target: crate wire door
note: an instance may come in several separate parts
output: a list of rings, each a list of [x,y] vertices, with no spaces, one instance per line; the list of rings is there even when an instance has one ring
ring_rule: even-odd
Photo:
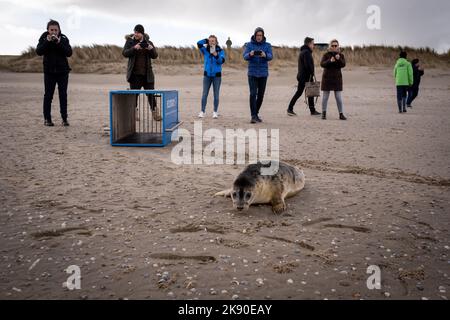
[[[116,146],[128,146],[161,147],[170,144],[171,140],[171,134],[180,124],[178,118],[178,92],[174,91],[163,91],[129,90],[127,91],[111,91],[110,98],[111,128],[111,145]]]

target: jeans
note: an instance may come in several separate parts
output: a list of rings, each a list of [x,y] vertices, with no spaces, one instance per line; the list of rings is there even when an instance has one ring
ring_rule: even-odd
[[[407,106],[411,106],[412,102],[416,99],[419,93],[419,87],[413,87],[415,86],[411,87],[410,87],[408,91]]]
[[[219,105],[219,101],[221,82],[222,78],[220,77],[212,77],[204,76],[203,81],[203,91],[201,105],[202,108],[202,112],[206,112],[206,109],[207,101],[211,85],[213,86],[214,100],[214,112],[218,112]]]
[[[305,89],[306,83],[302,81],[303,82],[298,82],[298,85],[297,90],[290,102],[288,109],[288,111],[293,111],[293,109],[295,105],[298,100],[302,95]],[[308,105],[310,109],[311,113],[313,113],[316,111],[315,108],[314,103],[315,105],[315,101],[314,97],[310,97],[309,99],[308,97]]]
[[[55,74],[49,73],[44,73],[44,81],[45,91],[43,105],[43,109],[44,119],[48,120],[52,120],[51,113],[51,106],[56,86],[57,83],[58,89],[60,105],[60,110],[61,116],[63,120],[67,120],[68,115],[67,112],[67,93],[69,73],[59,73]]]
[[[342,95],[342,91],[336,91],[334,92],[338,108],[340,114],[342,114],[344,109],[343,104]],[[329,91],[323,91],[322,108],[323,112],[327,112],[327,108],[328,102],[330,95],[331,92]]]
[[[407,93],[409,89],[409,86],[397,86],[397,100],[399,111],[401,112],[406,109]]]
[[[132,75],[129,81],[130,83],[130,89],[133,90],[141,90],[142,87],[146,90],[154,90],[155,88],[155,83],[153,82],[147,82],[147,80],[146,76],[142,75]],[[157,106],[156,99],[153,95],[147,95],[149,104],[152,111],[155,111]]]
[[[252,118],[258,118],[260,111],[264,98],[267,82],[268,77],[258,77],[248,76],[248,79],[250,91],[250,109]]]

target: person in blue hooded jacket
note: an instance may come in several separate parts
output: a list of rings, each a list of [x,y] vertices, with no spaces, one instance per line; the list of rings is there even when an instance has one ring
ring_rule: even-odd
[[[216,36],[212,35],[209,38],[198,41],[197,45],[204,57],[204,67],[203,90],[201,105],[202,110],[199,115],[199,118],[204,118],[206,114],[206,110],[207,100],[211,86],[213,86],[214,96],[214,107],[213,118],[216,119],[219,117],[218,109],[219,105],[219,100],[222,72],[222,66],[225,62],[225,51],[220,47]]]
[[[245,49],[243,55],[244,59],[248,62],[248,79],[250,91],[250,99],[251,123],[257,123],[262,121],[259,115],[263,101],[269,74],[269,66],[268,62],[273,59],[272,47],[270,43],[266,42],[266,39],[264,29],[259,27],[255,31],[254,35],[252,36],[251,41],[245,44]]]

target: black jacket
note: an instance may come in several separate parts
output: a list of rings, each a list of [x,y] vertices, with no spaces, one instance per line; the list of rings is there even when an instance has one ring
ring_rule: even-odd
[[[420,86],[421,78],[424,75],[424,71],[423,70],[419,70],[417,66],[415,65],[413,65],[413,72],[414,82],[413,87],[419,88],[418,87]]]
[[[301,51],[299,56],[298,67],[298,71],[297,80],[300,82],[307,82],[311,81],[311,79],[315,74],[315,69],[312,51],[308,46],[305,45],[301,47]]]
[[[70,70],[69,64],[67,58],[72,56],[72,49],[68,38],[64,34],[60,34],[60,39],[61,39],[59,43],[48,41],[47,38],[48,32],[44,32],[41,36],[38,44],[36,48],[36,52],[38,56],[43,56],[44,73],[69,73],[71,69]]]
[[[122,52],[124,57],[129,58],[127,72],[127,81],[129,82],[131,78],[133,71],[135,63],[135,59],[136,51],[133,47],[140,42],[135,39],[133,34],[125,36],[126,42]],[[149,35],[145,33],[144,40],[154,48],[148,52],[147,59],[147,83],[155,83],[155,77],[153,72],[152,63],[151,59],[157,59],[158,55],[157,50],[153,43],[149,39]]]

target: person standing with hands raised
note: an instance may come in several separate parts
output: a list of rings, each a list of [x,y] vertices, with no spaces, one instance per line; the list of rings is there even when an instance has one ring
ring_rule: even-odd
[[[50,20],[47,25],[47,31],[42,34],[36,49],[37,56],[43,56],[45,94],[43,103],[44,125],[50,127],[54,126],[51,115],[51,106],[56,86],[58,85],[59,98],[60,102],[60,110],[63,126],[69,127],[67,105],[67,93],[70,68],[67,58],[72,56],[72,49],[68,39],[65,35],[61,33],[60,26],[58,22],[54,20]]]
[[[348,120],[344,115],[344,107],[342,98],[343,84],[343,78],[341,69],[346,67],[346,62],[345,57],[341,50],[338,40],[334,39],[330,43],[328,51],[323,56],[321,62],[321,66],[324,70],[322,78],[321,89],[323,91],[322,108],[322,119],[327,120],[327,109],[330,92],[334,91],[335,96],[339,112],[339,116],[340,120]]]
[[[253,124],[262,122],[260,115],[260,111],[264,98],[269,72],[269,67],[268,62],[273,59],[272,47],[270,43],[266,42],[265,32],[264,29],[259,27],[255,31],[251,39],[251,41],[245,44],[245,49],[243,55],[244,59],[248,62],[248,79],[250,91],[250,100],[251,122]]]
[[[130,84],[130,89],[135,90],[141,90],[142,87],[146,90],[155,90],[155,78],[152,66],[152,59],[157,59],[158,55],[157,51],[152,41],[150,41],[149,35],[145,33],[144,27],[139,24],[134,27],[134,34],[128,35],[126,37],[126,42],[123,51],[123,56],[129,59],[127,71],[127,80]],[[161,121],[160,109],[156,107],[156,98],[152,95],[147,95],[154,121]]]
[[[206,110],[207,100],[211,86],[213,86],[214,96],[214,107],[213,118],[217,119],[219,116],[218,110],[219,106],[219,99],[222,76],[222,66],[225,62],[225,51],[219,46],[217,37],[212,34],[209,38],[198,41],[197,45],[204,58],[204,67],[203,90],[201,105],[202,110],[199,114],[199,118],[204,118],[206,114]]]

